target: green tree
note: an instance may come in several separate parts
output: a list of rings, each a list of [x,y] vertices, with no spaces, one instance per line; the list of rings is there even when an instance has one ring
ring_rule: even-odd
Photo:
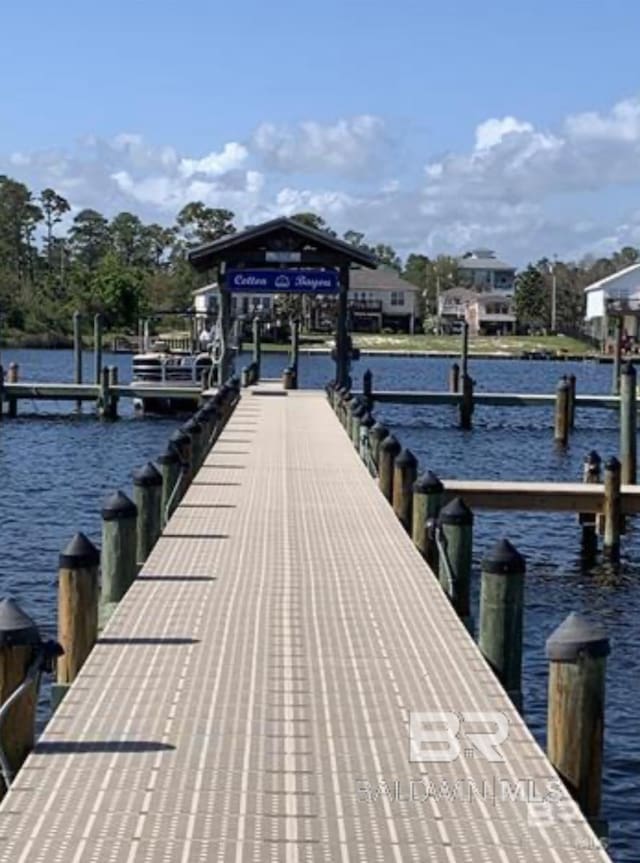
[[[74,259],[89,270],[95,270],[102,258],[108,251],[110,247],[110,237],[108,220],[94,209],[87,208],[80,211],[75,217],[69,235],[71,249]]]
[[[136,216],[128,212],[122,212],[113,218],[109,226],[109,233],[111,240],[111,247],[121,263],[126,266],[135,266],[146,267],[152,265],[152,252],[151,239],[141,220]]]
[[[291,216],[292,220],[297,222],[302,225],[325,233],[332,237],[336,237],[337,235],[335,231],[333,231],[322,217],[312,212],[299,212]]]
[[[57,193],[51,188],[46,188],[40,192],[40,203],[44,218],[46,233],[45,247],[46,249],[48,270],[50,275],[53,268],[55,259],[53,246],[54,236],[53,234],[54,226],[60,223],[65,213],[69,212],[70,205],[67,199]]]
[[[33,201],[32,194],[26,186],[5,176],[0,176],[0,255],[7,266],[21,282],[28,277],[34,279],[36,254],[33,243],[33,237],[37,226],[43,217],[42,211]]]
[[[233,223],[235,216],[232,211],[224,209],[207,207],[204,203],[198,201],[187,204],[178,214],[176,221],[178,237],[182,247],[190,248],[211,242],[223,236],[235,233],[236,229]]]
[[[527,269],[517,275],[515,287],[515,300],[516,314],[519,325],[527,328],[548,327],[550,320],[550,294],[543,275],[539,267],[529,264]]]
[[[100,261],[94,272],[90,285],[93,310],[102,312],[110,326],[134,328],[137,323],[138,318],[143,310],[144,280],[140,269],[123,264],[114,252],[108,252]]]

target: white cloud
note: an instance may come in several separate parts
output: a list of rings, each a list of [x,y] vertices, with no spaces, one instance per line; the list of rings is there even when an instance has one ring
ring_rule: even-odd
[[[383,119],[370,115],[361,115],[350,119],[342,119],[333,124],[323,124],[313,121],[304,121],[293,127],[264,123],[258,126],[252,137],[250,148],[261,157],[267,168],[285,173],[312,173],[324,171],[357,176],[368,169],[388,144]]]
[[[476,150],[488,149],[501,142],[506,135],[519,133],[532,132],[533,128],[531,124],[527,122],[522,122],[511,116],[500,119],[492,118],[478,125],[476,129]]]
[[[179,172],[186,177],[190,177],[198,173],[213,176],[217,176],[238,168],[247,160],[249,150],[243,145],[236,142],[227,142],[220,153],[213,152],[200,159],[183,158],[179,164]]]

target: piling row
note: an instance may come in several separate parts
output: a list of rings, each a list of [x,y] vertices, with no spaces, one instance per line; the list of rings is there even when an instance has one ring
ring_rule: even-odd
[[[398,518],[471,634],[476,630],[471,614],[472,553],[474,515],[461,498],[455,498],[443,506],[444,486],[431,470],[418,475],[418,462],[409,449],[403,447],[396,437],[369,413],[371,390],[358,397],[332,383],[326,387],[327,397],[351,441],[359,440],[359,451]],[[546,652],[549,664],[548,719],[548,757],[567,787],[589,818],[599,814],[602,768],[605,668],[610,643],[600,627],[573,613],[548,638]],[[507,539],[502,539],[482,558],[478,631],[478,647],[518,710],[522,709],[522,666],[526,561]],[[609,495],[613,512],[604,515],[609,532],[620,520],[614,504],[619,498],[619,464],[614,458],[607,464],[605,484],[617,482],[618,495]],[[567,431],[570,423],[570,381],[561,383],[566,399]],[[368,444],[362,445],[364,417]],[[605,546],[614,541],[605,528]]]
[[[173,436],[166,450],[157,460],[157,466],[150,462],[133,472],[133,500],[120,490],[108,495],[102,506],[102,545],[99,551],[83,533],[76,533],[58,557],[58,641],[43,642],[35,623],[10,599],[0,601],[0,799],[4,794],[34,744],[35,713],[40,678],[43,672],[55,672],[55,681],[52,685],[52,710],[56,708],[77,676],[97,640],[100,629],[130,587],[159,537],[164,526],[231,415],[238,400],[239,383],[235,378],[225,385]]]

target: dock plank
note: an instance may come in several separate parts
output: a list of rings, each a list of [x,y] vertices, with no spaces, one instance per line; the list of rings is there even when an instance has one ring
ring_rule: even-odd
[[[257,433],[244,444],[237,486],[195,485],[189,490],[0,808],[0,860],[12,863],[198,861],[401,861],[587,863],[609,860],[568,794],[560,789],[557,777],[355,452],[325,400],[318,393],[290,392],[287,398],[242,397],[238,411],[205,461],[204,474],[228,473],[218,465],[224,448],[232,449],[248,412],[257,422]],[[411,711],[499,711],[510,725],[497,762],[464,756],[432,763],[408,760]],[[539,805],[506,790],[524,782],[538,794],[551,790],[563,801],[562,817],[538,821]]]

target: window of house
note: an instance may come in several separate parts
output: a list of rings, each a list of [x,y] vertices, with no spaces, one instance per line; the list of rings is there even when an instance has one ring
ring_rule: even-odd
[[[404,292],[400,291],[391,291],[391,306],[404,306]]]

